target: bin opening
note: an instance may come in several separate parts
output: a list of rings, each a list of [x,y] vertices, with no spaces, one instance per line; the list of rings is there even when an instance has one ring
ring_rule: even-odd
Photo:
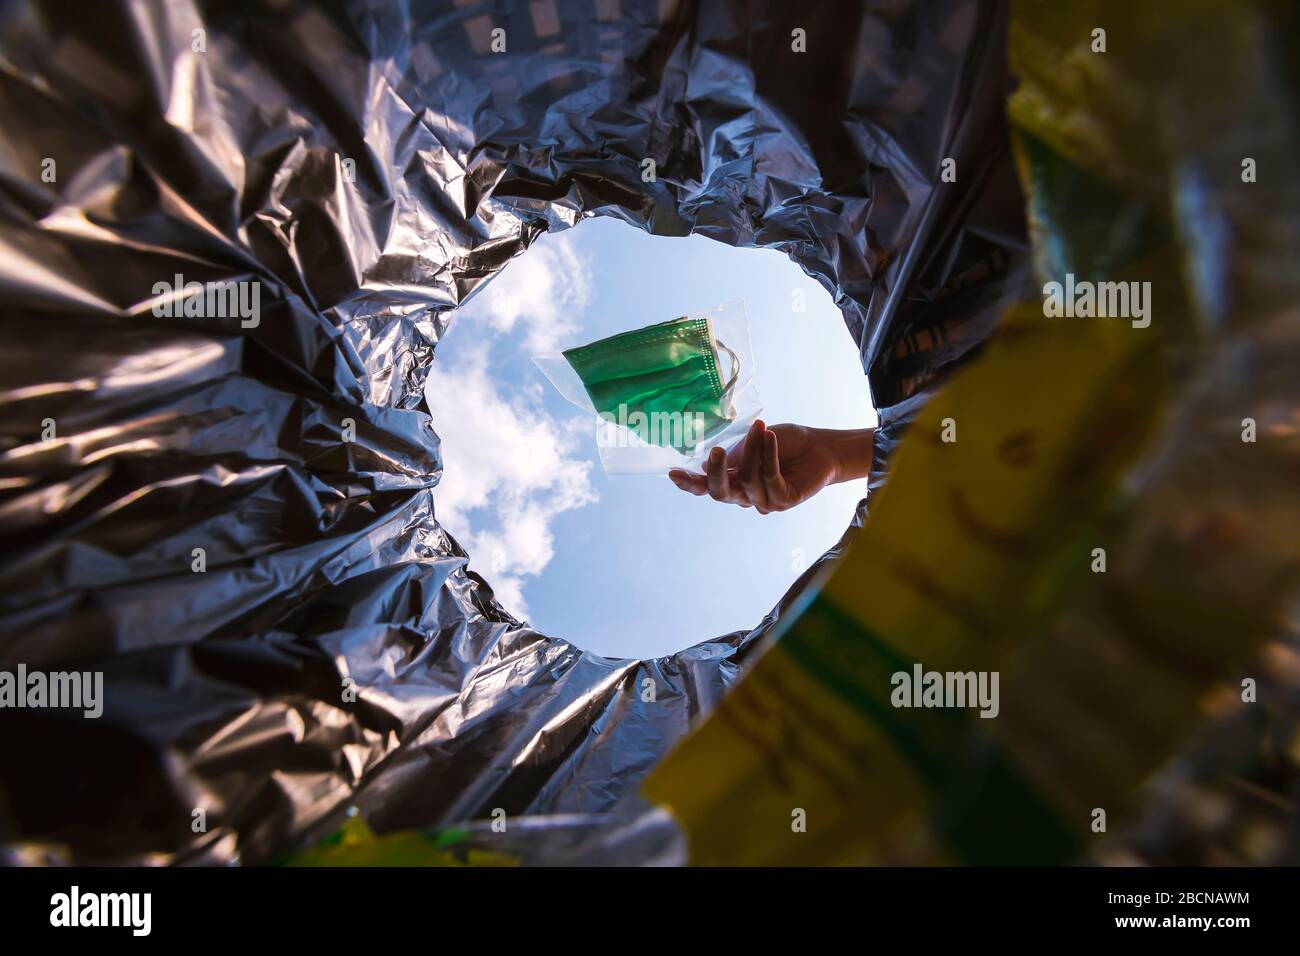
[[[540,631],[595,654],[617,658],[659,658],[706,640],[756,626],[809,566],[840,540],[865,494],[865,483],[834,485],[786,513],[765,515],[684,494],[666,479],[666,469],[645,475],[608,474],[601,464],[599,422],[564,400],[527,359],[539,349],[558,350],[713,305],[743,301],[766,423],[793,422],[830,428],[867,428],[876,421],[854,342],[829,294],[785,256],[772,250],[740,249],[702,237],[657,237],[610,218],[596,217],[540,238],[451,315],[425,389],[433,427],[441,439],[444,471],[434,497],[440,523],[469,554],[469,568],[486,579],[504,610]],[[646,284],[647,273],[665,280]]]

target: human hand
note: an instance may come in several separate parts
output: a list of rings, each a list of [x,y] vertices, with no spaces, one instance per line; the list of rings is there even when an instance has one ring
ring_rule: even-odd
[[[754,422],[744,440],[728,453],[717,447],[711,449],[703,475],[673,468],[667,475],[678,487],[697,496],[708,495],[716,500],[754,508],[761,514],[786,510],[806,500],[831,483],[865,474],[870,462],[871,432],[842,432],[781,423],[768,429],[761,420]]]

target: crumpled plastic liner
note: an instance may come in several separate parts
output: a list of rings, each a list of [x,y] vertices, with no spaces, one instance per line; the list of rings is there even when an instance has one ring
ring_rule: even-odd
[[[105,673],[105,711],[98,721],[35,709],[3,713],[4,836],[74,861],[263,862],[310,843],[356,805],[377,831],[510,814],[617,814],[650,768],[727,689],[754,647],[834,552],[813,566],[761,623],[650,661],[605,659],[538,632],[503,610],[438,520],[438,416],[457,414],[456,395],[427,407],[422,386],[454,309],[541,233],[607,214],[653,232],[783,249],[832,293],[858,346],[880,414],[874,489],[900,432],[934,383],[984,339],[1024,279],[1025,217],[1005,132],[1005,9],[979,1],[815,4],[588,0],[525,3],[113,2],[0,4],[0,297],[4,335],[0,413],[0,663]],[[181,274],[186,281],[260,281],[261,322],[245,329],[238,318],[157,318],[153,286]],[[939,179],[944,158],[954,158],[961,188]],[[794,29],[805,30],[807,53],[791,52]],[[205,549],[206,572],[192,571],[193,549]],[[492,29],[500,27],[507,50],[492,52]]]

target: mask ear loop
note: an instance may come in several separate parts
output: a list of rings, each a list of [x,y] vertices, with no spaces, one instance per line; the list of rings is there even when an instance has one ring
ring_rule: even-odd
[[[725,345],[721,339],[715,338],[716,347],[729,356],[731,367],[729,378],[722,391],[721,398],[725,408],[725,417],[729,420],[735,420],[735,410],[731,398],[731,393],[737,383],[740,367],[740,363],[736,353]]]

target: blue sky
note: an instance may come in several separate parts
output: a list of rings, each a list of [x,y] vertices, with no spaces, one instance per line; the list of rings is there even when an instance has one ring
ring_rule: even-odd
[[[492,583],[502,604],[539,630],[612,657],[656,657],[760,621],[807,564],[839,538],[865,488],[865,481],[835,485],[790,512],[766,515],[682,493],[664,476],[607,476],[599,463],[593,421],[564,400],[533,365],[530,357],[742,298],[746,304],[763,420],[848,429],[874,424],[875,416],[853,342],[828,294],[780,252],[732,248],[702,237],[658,238],[615,220],[597,217],[564,232],[543,236],[456,312],[437,354],[428,388],[435,429],[443,439],[444,477],[435,497],[439,518],[471,554],[471,566]],[[802,289],[805,311],[797,312],[798,291]]]

